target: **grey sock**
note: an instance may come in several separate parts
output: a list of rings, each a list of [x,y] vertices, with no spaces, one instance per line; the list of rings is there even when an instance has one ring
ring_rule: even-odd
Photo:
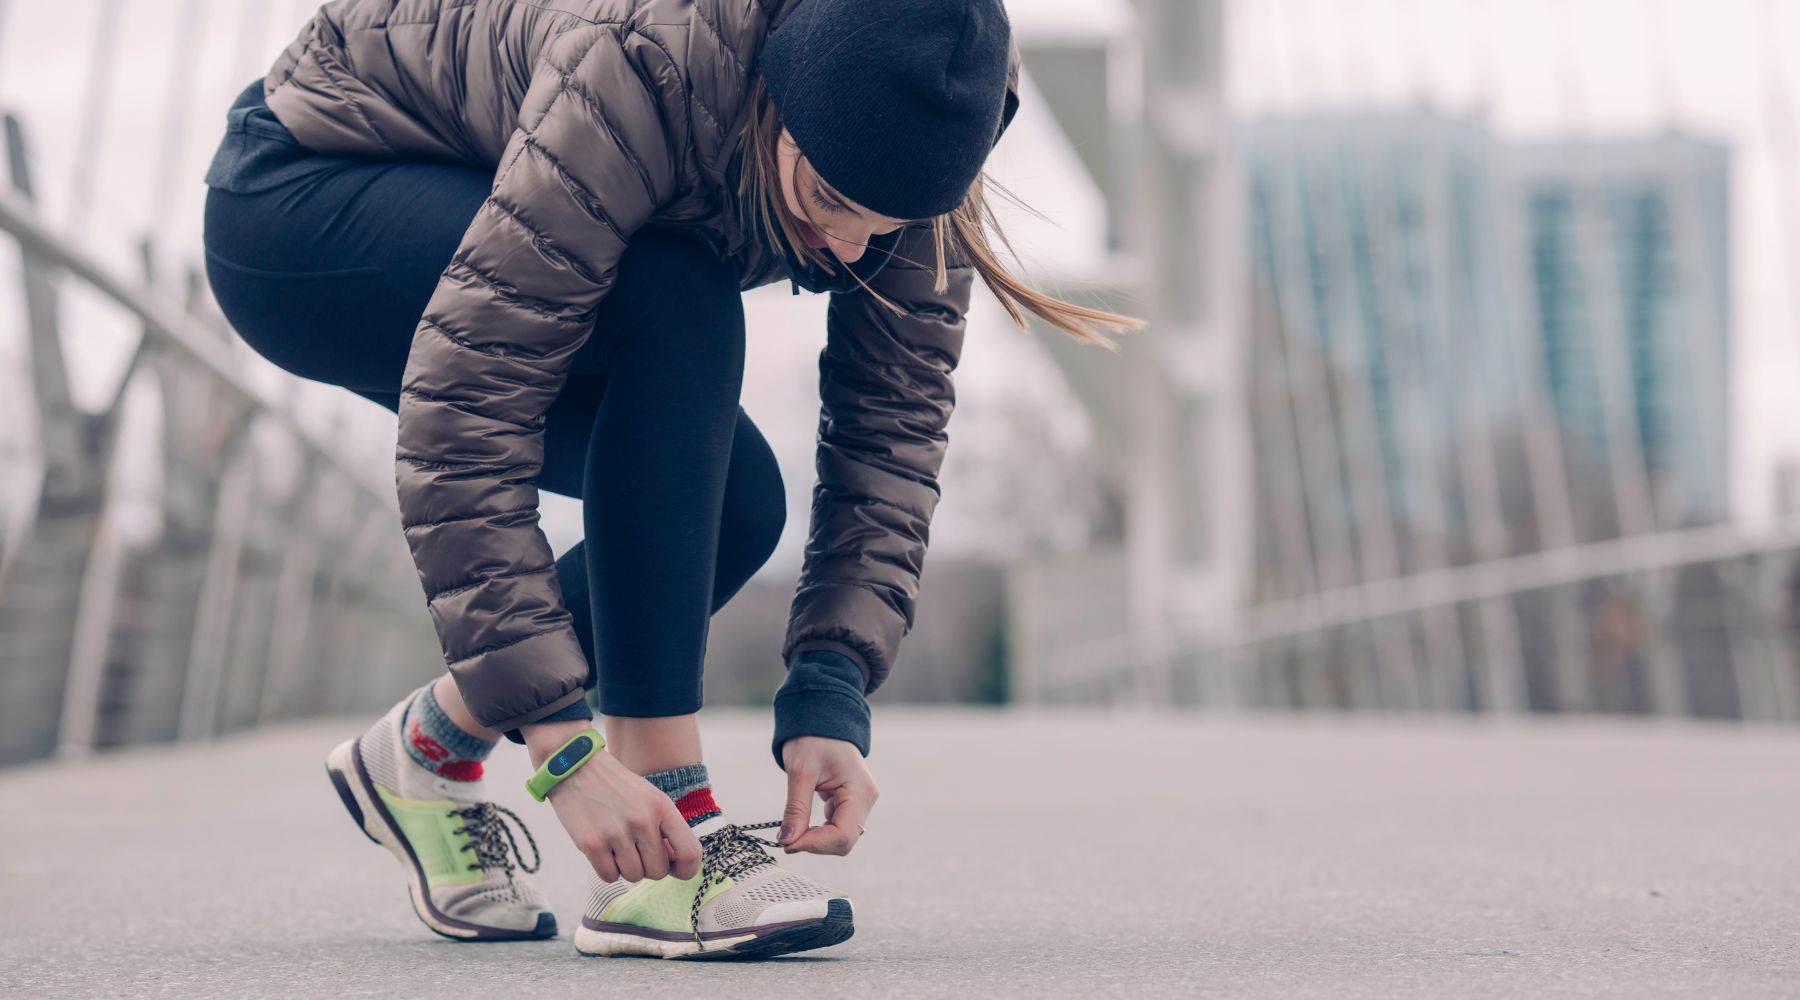
[[[675,803],[690,827],[722,813],[713,799],[708,772],[703,762],[680,767],[645,775],[645,780],[666,793]]]
[[[415,692],[402,719],[403,737],[408,754],[415,763],[441,776],[455,780],[474,781],[482,776],[481,762],[491,753],[497,742],[481,739],[463,730],[448,718],[435,697],[433,681]]]

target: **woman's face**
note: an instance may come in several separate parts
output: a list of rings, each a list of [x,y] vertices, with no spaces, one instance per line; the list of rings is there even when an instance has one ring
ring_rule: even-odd
[[[788,209],[798,221],[802,239],[814,248],[827,249],[842,263],[852,263],[861,258],[871,237],[891,233],[906,222],[874,213],[832,190],[819,176],[799,150],[791,135],[784,128],[778,143],[779,181]]]

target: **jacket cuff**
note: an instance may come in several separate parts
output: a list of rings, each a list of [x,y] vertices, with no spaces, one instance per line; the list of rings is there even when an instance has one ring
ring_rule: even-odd
[[[576,686],[574,690],[524,715],[496,723],[481,723],[491,728],[507,733],[509,740],[523,726],[546,720],[546,717],[561,711],[578,702],[585,704],[586,688]],[[523,743],[522,737],[513,741]]]
[[[562,708],[541,717],[528,724],[548,723],[570,721],[590,721],[595,717],[583,689],[581,697]],[[511,742],[523,745],[524,741],[521,728],[515,728],[504,731],[505,737]]]
[[[825,652],[834,654],[856,666],[860,688],[865,693],[870,690],[868,683],[870,671],[864,658],[857,648],[846,643],[827,639],[815,639],[795,644],[789,657],[790,666],[794,666],[809,653],[815,654]]]
[[[863,668],[865,692],[872,693],[887,678],[889,659],[908,629],[907,620],[870,587],[848,583],[833,582],[803,587],[792,601],[789,625],[781,656],[791,666],[803,650],[832,646]]]
[[[870,751],[871,711],[862,689],[863,676],[859,667],[846,656],[827,650],[814,649],[799,653],[790,669],[786,680],[774,698],[775,729],[771,749],[777,765],[785,770],[781,747],[790,739],[802,736],[815,736],[843,740],[854,745],[865,758]]]
[[[552,628],[454,662],[449,669],[474,719],[486,728],[503,732],[536,722],[584,697],[590,666],[572,627]]]

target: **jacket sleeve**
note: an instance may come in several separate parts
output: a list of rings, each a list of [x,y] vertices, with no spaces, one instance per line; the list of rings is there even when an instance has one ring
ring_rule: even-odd
[[[488,196],[440,279],[416,329],[404,375],[398,417],[397,482],[403,526],[449,668],[474,717],[485,726],[506,731],[556,712],[582,697],[588,667],[560,593],[551,549],[539,525],[537,479],[543,460],[543,417],[563,386],[571,357],[591,334],[595,307],[609,291],[629,237],[674,193],[673,138],[651,81],[676,79],[660,50],[619,26],[599,26],[565,33],[540,57]]]
[[[840,652],[857,664],[871,693],[886,679],[901,638],[911,629],[931,519],[941,494],[937,480],[947,445],[947,426],[955,401],[951,375],[960,358],[974,271],[968,266],[949,267],[947,290],[934,291],[936,250],[929,225],[908,228],[890,261],[868,284],[904,312],[898,316],[860,289],[832,294],[828,314],[827,343],[819,358],[821,405],[810,531],[782,654],[791,667],[797,654],[817,648]]]

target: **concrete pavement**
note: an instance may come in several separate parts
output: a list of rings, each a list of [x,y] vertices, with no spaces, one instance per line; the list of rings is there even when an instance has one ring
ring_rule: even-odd
[[[332,743],[359,726],[349,720],[275,728],[225,742],[0,772],[0,996],[572,997],[616,994],[741,997],[1116,995],[1334,997],[1800,996],[1800,733],[1680,724],[1438,721],[1281,717],[1238,719],[1160,714],[921,712],[880,709],[873,766],[884,793],[863,843],[849,859],[798,857],[786,862],[855,896],[858,934],[834,949],[752,965],[581,959],[568,939],[582,904],[581,862],[548,812],[522,793],[523,753],[505,744],[492,768],[502,800],[528,818],[547,856],[544,883],[565,929],[558,941],[472,946],[438,940],[411,916],[397,864],[352,828],[325,779],[321,759]],[[768,756],[766,715],[708,712],[707,745],[722,804],[743,822],[777,818],[784,785]]]

